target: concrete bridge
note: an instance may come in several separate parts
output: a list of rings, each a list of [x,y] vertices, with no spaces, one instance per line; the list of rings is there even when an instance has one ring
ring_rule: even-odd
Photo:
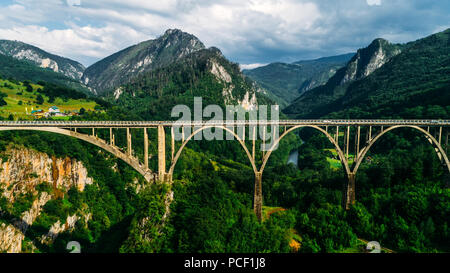
[[[148,121],[0,121],[0,131],[13,130],[28,130],[52,132],[77,138],[95,145],[113,154],[127,163],[144,176],[147,181],[151,181],[155,176],[149,168],[149,129],[156,129],[158,144],[158,179],[167,183],[171,182],[175,166],[185,146],[194,136],[207,129],[216,128],[230,133],[241,145],[249,160],[255,175],[254,196],[254,211],[260,221],[262,217],[262,175],[265,167],[274,149],[287,134],[299,128],[312,128],[325,135],[336,150],[348,180],[344,188],[343,205],[347,210],[355,201],[355,182],[357,171],[371,147],[385,134],[399,128],[411,128],[422,134],[425,138],[434,148],[439,159],[443,165],[450,172],[450,164],[447,153],[450,120],[281,120],[279,121],[228,121],[218,122],[214,121],[198,122]],[[270,149],[262,151],[262,157],[260,161],[256,159],[256,152],[257,128],[263,128],[264,133],[269,126],[276,129],[271,130],[273,137]],[[143,162],[133,155],[131,131],[131,129],[141,129],[144,142],[144,157]],[[114,132],[119,129],[126,130],[127,138],[127,146],[125,150],[116,146]],[[169,168],[167,170],[166,159],[166,131],[170,131],[171,152]],[[182,133],[181,144],[176,152],[174,128],[181,129]],[[109,129],[109,140],[100,139],[95,132],[99,129]],[[79,132],[80,129],[89,129],[89,134]],[[350,142],[350,135],[354,136],[354,144]],[[246,136],[249,143],[250,141],[251,150],[247,147]],[[350,151],[354,154],[352,161],[349,156]],[[186,127],[193,130],[185,130]],[[235,132],[240,129],[240,133]],[[264,137],[262,142],[266,142]]]

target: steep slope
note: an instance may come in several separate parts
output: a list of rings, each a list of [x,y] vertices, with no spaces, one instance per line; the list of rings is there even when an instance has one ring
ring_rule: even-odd
[[[386,52],[370,58],[359,53],[360,60],[370,59],[366,66],[360,66],[352,64],[341,70],[324,86],[312,90],[301,97],[284,111],[294,117],[319,117],[327,115],[332,117],[357,118],[403,117],[408,118],[449,118],[450,92],[450,29],[399,47],[391,47],[393,54],[401,48],[402,53],[390,58],[385,57],[390,55],[385,51],[378,48],[375,52]],[[347,79],[356,79],[356,81],[341,83]],[[366,67],[363,69],[355,69],[355,67]],[[388,61],[383,65],[383,59]],[[381,67],[374,71],[375,67]]]
[[[18,253],[23,251],[28,252],[34,252],[36,248],[35,244],[43,243],[48,244],[54,241],[60,233],[74,229],[77,220],[87,221],[87,214],[81,210],[64,215],[47,226],[45,231],[40,237],[34,238],[33,242],[25,242],[27,233],[45,209],[45,205],[63,196],[72,188],[82,192],[87,185],[93,184],[93,179],[88,176],[87,171],[81,162],[70,158],[56,158],[30,149],[22,148],[8,148],[5,152],[7,160],[0,158],[0,197],[2,205],[2,213],[3,219],[0,218],[0,252]],[[10,218],[15,217],[10,221],[5,221],[5,215],[11,213]]]
[[[91,88],[93,92],[102,95],[120,85],[127,83],[130,79],[135,77],[144,72],[163,67],[168,65],[191,53],[205,48],[202,42],[192,35],[176,29],[169,29],[160,37],[154,40],[150,40],[127,48],[112,55],[94,64],[86,69],[82,78],[82,81]]]
[[[341,84],[361,79],[369,75],[389,61],[393,57],[399,54],[401,51],[402,46],[397,44],[392,44],[388,41],[383,39],[378,38],[373,41],[368,47],[360,50],[358,50],[357,54],[353,57],[347,65],[345,69],[345,73],[343,79],[341,80]]]
[[[108,96],[110,100],[124,107],[146,119],[171,119],[170,114],[172,107],[178,104],[193,106],[193,97],[203,97],[203,105],[216,104],[221,106],[241,104],[245,109],[255,108],[257,104],[265,104],[269,102],[264,95],[263,91],[241,73],[238,65],[227,60],[216,47],[195,52],[168,66],[144,73],[140,76],[131,80],[128,84],[121,86]]]
[[[328,79],[334,75],[338,69],[344,66],[355,55],[352,53],[342,55],[322,58],[314,60],[299,61],[290,64],[284,63],[272,63],[266,66],[250,70],[244,70],[243,73],[258,83],[262,87],[269,91],[271,98],[275,99],[282,107],[287,105],[297,98],[303,93],[313,88],[326,83]]]
[[[85,68],[83,65],[75,61],[52,54],[34,46],[22,42],[16,41],[4,40],[0,40],[0,54],[7,56],[12,57],[18,60],[23,60],[28,61],[33,64],[39,67],[43,68],[47,68],[55,72],[60,73],[72,79],[80,80]]]
[[[283,111],[290,116],[315,116],[310,113],[315,109],[324,105],[340,99],[345,95],[350,84],[354,82],[365,78],[373,73],[400,53],[406,47],[398,44],[392,44],[383,39],[376,39],[367,47],[359,50],[354,57],[350,60],[346,66],[340,69],[330,78],[326,84],[315,88],[303,94]]]
[[[77,80],[68,77],[60,73],[57,73],[49,69],[39,67],[25,60],[18,60],[12,57],[0,54],[0,78],[7,79],[11,78],[20,81],[31,81],[35,83],[42,81],[51,83],[67,87],[81,91],[87,93],[90,91]]]

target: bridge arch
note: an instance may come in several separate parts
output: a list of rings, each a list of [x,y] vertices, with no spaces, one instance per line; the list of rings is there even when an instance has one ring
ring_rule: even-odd
[[[336,141],[335,140],[327,131],[323,129],[318,126],[312,125],[299,125],[290,128],[283,133],[274,143],[271,148],[264,157],[262,165],[260,171],[262,173],[268,161],[273,150],[286,135],[291,132],[297,129],[302,128],[312,128],[324,134],[328,139],[335,147],[340,159],[346,173],[346,174],[350,174],[351,173],[349,165],[347,160],[345,157],[343,152]]]
[[[420,127],[412,125],[397,125],[389,127],[381,132],[375,137],[361,150],[361,154],[359,155],[357,160],[353,168],[353,172],[355,175],[364,158],[367,153],[370,149],[382,136],[391,131],[400,128],[411,128],[417,130],[425,135],[425,136],[433,146],[437,149],[436,152],[438,156],[441,155],[442,159],[445,163],[450,173],[450,163],[448,158],[445,152],[442,147],[436,139],[427,131]]]
[[[97,146],[103,149],[119,158],[125,162],[141,174],[147,181],[151,181],[153,177],[153,173],[148,169],[141,165],[137,159],[128,157],[125,153],[122,152],[116,147],[108,144],[103,140],[89,135],[83,134],[65,129],[50,127],[8,127],[4,128],[0,127],[0,131],[41,131],[54,133],[72,137],[79,139]]]
[[[243,148],[246,153],[249,160],[252,166],[252,168],[255,174],[258,172],[255,162],[247,147],[246,146],[244,141],[232,130],[224,126],[220,125],[206,125],[196,130],[187,138],[184,141],[178,150],[171,164],[168,174],[172,177],[176,164],[184,148],[191,139],[197,134],[208,128],[215,128],[222,129],[230,133],[236,138]]]

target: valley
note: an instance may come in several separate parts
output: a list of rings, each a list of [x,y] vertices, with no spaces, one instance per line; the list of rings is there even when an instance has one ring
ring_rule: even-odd
[[[367,241],[378,241],[389,252],[448,252],[450,244],[448,171],[428,141],[431,134],[447,151],[449,131],[447,127],[431,126],[430,135],[422,134],[413,128],[401,128],[385,134],[371,149],[363,161],[356,177],[356,199],[347,210],[343,204],[348,177],[335,147],[326,136],[311,128],[296,129],[282,140],[267,162],[262,179],[263,218],[259,220],[254,212],[255,174],[240,143],[236,141],[191,141],[187,143],[170,179],[147,180],[131,166],[97,146],[69,136],[37,131],[0,131],[0,252],[54,253],[67,252],[67,242],[78,241],[84,253],[305,253],[366,252]],[[247,111],[265,105],[279,104],[282,109],[280,119],[430,119],[442,121],[450,118],[449,52],[450,29],[406,44],[395,44],[379,38],[355,53],[291,63],[275,63],[250,71],[243,71],[216,47],[207,47],[194,35],[171,28],[159,37],[127,47],[85,68],[80,66],[73,75],[59,69],[73,62],[22,44],[0,43],[0,59],[5,65],[0,68],[0,120],[38,120],[31,112],[42,108],[48,113],[53,105],[66,115],[43,116],[42,120],[59,118],[69,121],[142,121],[177,120],[170,114],[174,106],[182,104],[193,110],[194,97],[202,97],[204,105],[238,105]],[[77,131],[108,144],[114,132],[114,146],[140,162],[148,161],[148,171],[155,176],[162,167],[166,170],[181,142],[173,142],[168,128],[161,138],[153,127],[147,135],[139,128],[123,129],[95,128],[95,133],[86,127]],[[348,166],[355,163],[358,126],[351,126],[345,136],[342,130],[337,135],[340,145],[348,149]],[[31,62],[17,57],[35,55],[58,63],[58,70],[41,67],[43,62]],[[374,126],[373,135],[369,136],[368,128],[362,128],[361,147],[386,128]],[[264,161],[265,151],[255,150],[253,157],[258,166]],[[14,50],[23,48],[36,52],[27,55]],[[335,126],[325,128],[335,138]],[[159,142],[168,146],[162,156]],[[247,149],[251,147],[248,134]],[[256,148],[263,142],[257,139]],[[168,162],[160,164],[162,158]]]
[[[314,60],[310,60],[298,61],[290,64],[282,63],[273,63],[266,66],[250,70],[244,70],[243,73],[255,81],[268,91],[268,96],[279,104],[283,108],[287,106],[304,93],[316,87],[324,84],[335,74],[337,70],[343,67],[355,55],[352,53],[342,55],[322,58]]]

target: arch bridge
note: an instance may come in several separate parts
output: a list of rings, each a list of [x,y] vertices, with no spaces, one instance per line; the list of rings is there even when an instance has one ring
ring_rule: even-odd
[[[371,147],[385,134],[399,128],[411,128],[421,133],[434,148],[439,159],[450,174],[450,164],[447,154],[450,120],[281,120],[277,121],[228,121],[218,122],[214,121],[198,122],[148,121],[0,121],[0,131],[13,130],[30,130],[51,132],[77,138],[97,146],[111,153],[124,161],[141,174],[148,182],[157,179],[171,184],[174,170],[177,162],[186,144],[204,130],[213,128],[228,132],[236,140],[240,143],[249,160],[255,176],[254,195],[254,212],[260,221],[262,217],[262,175],[265,167],[273,151],[287,134],[299,128],[312,128],[326,136],[329,141],[334,147],[348,179],[344,188],[343,205],[347,210],[355,201],[355,182],[357,171]],[[156,174],[149,169],[149,129],[156,129],[158,148],[158,173]],[[256,158],[257,127],[265,134],[267,127],[271,127],[272,140],[267,151],[262,151],[261,163]],[[133,154],[131,129],[143,129],[144,157],[143,163]],[[114,132],[118,129],[126,130],[127,147],[123,149],[115,145],[115,137]],[[171,151],[169,169],[166,164],[166,138],[171,140]],[[109,140],[100,139],[96,133],[96,129],[109,129]],[[181,131],[181,139],[177,140],[174,135],[174,128]],[[89,129],[89,134],[79,132],[80,129]],[[175,141],[182,141],[177,151]],[[170,131],[170,137],[166,137],[166,131]],[[246,141],[250,142],[251,150],[247,146]],[[266,139],[265,135],[261,141],[265,144]],[[350,143],[351,135],[354,140]]]

